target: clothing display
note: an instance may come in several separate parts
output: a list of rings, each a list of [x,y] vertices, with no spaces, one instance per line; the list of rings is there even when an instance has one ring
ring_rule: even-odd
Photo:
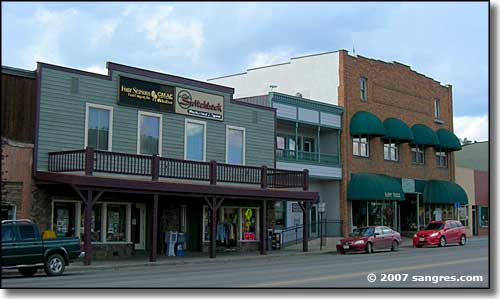
[[[217,233],[216,237],[217,245],[226,246],[236,246],[237,238],[237,224],[228,222],[223,222],[225,223],[219,223],[217,226]]]

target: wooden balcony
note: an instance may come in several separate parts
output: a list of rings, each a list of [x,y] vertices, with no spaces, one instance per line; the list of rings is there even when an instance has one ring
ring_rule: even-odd
[[[271,168],[266,166],[258,167],[227,164],[214,161],[207,162],[186,160],[145,155],[133,154],[96,150],[88,146],[86,149],[54,152],[48,152],[48,172],[83,172],[88,176],[92,176],[94,172],[101,173],[150,177],[152,181],[157,181],[161,178],[200,181],[205,181],[215,186],[218,182],[251,185],[258,185],[262,188],[301,188],[308,191],[309,177],[308,170],[300,171],[283,170]]]

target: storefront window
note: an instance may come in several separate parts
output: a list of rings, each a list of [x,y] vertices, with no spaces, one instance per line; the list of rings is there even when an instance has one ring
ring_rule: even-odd
[[[54,202],[53,219],[53,229],[58,237],[75,237],[75,215],[76,215],[75,211],[76,207],[75,203],[69,202]]]
[[[109,150],[110,136],[110,121],[112,113],[112,108],[110,107],[92,106],[92,104],[89,104],[88,111],[88,120],[87,145],[99,150]]]
[[[107,205],[107,218],[106,237],[106,241],[111,242],[122,242],[126,240],[125,230],[126,226],[126,205]]]
[[[256,222],[257,216],[257,210],[252,208],[243,208],[241,209],[242,213],[242,217],[241,215],[242,223],[242,240],[257,240],[257,220]]]
[[[211,213],[212,213],[210,208],[206,206],[204,206],[204,217],[203,221],[204,229],[204,240],[206,241],[210,241],[211,225]],[[218,224],[220,222],[219,217],[219,213],[217,213],[216,218]]]
[[[15,218],[15,206],[13,205],[1,205],[1,220],[14,220]]]
[[[152,114],[143,112],[139,112],[139,154],[144,154],[149,155],[160,154],[161,127],[161,115]]]
[[[186,134],[186,142],[185,147],[186,145],[185,151],[186,159],[191,160],[196,160],[203,161],[205,157],[204,155],[205,145],[205,124],[201,122],[187,121],[185,126]]]
[[[91,242],[98,242],[102,241],[101,236],[101,224],[102,206],[101,204],[97,204],[93,206],[91,217]],[[85,207],[86,206],[82,205],[81,214],[81,220],[80,237],[83,242],[84,239],[84,231]]]
[[[244,165],[244,160],[245,138],[245,132],[244,128],[227,127],[227,163],[231,164]]]
[[[239,228],[239,208],[223,207],[223,223],[218,223],[217,238],[223,245],[232,247],[236,246],[239,233],[238,234]]]
[[[481,227],[488,227],[489,225],[489,207],[480,207],[479,210],[479,223]]]
[[[378,225],[382,225],[382,216],[381,212],[382,208],[382,202],[369,202],[368,205],[369,221],[369,225],[371,226]]]
[[[458,220],[463,224],[461,225],[467,226],[469,225],[468,220],[468,206],[463,206],[459,208],[458,209]]]
[[[284,227],[285,223],[285,210],[286,202],[281,201],[277,201],[276,203],[275,201],[275,223],[276,227],[280,229]]]
[[[382,225],[396,229],[395,224],[395,213],[394,202],[392,201],[384,201],[382,204]]]
[[[365,201],[352,201],[352,219],[354,228],[358,228],[367,226],[367,202]]]

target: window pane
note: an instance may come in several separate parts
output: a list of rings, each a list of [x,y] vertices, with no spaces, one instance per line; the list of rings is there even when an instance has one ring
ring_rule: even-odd
[[[361,146],[361,156],[366,157],[368,157],[368,145],[366,143],[362,143]]]
[[[277,148],[280,149],[285,149],[285,138],[282,136],[277,136]]]
[[[257,229],[256,219],[257,211],[256,209],[248,208],[243,208],[241,209],[242,213],[242,217],[241,218],[243,222],[242,225],[242,239],[245,240],[256,240],[257,238]]]
[[[33,226],[29,225],[22,225],[18,226],[20,237],[23,240],[36,239],[34,228]]]
[[[295,142],[294,138],[290,137],[289,140],[289,144],[288,149],[291,150],[295,150],[296,143]]]
[[[103,150],[108,150],[109,127],[110,125],[110,111],[105,109],[101,109],[93,107],[89,107],[88,132],[88,145],[96,149]]]
[[[107,205],[107,224],[106,237],[106,241],[110,242],[121,241],[125,241],[125,227],[126,209],[126,205]]]
[[[2,242],[5,242],[14,240],[14,227],[12,226],[2,226],[1,231],[2,229]]]
[[[190,123],[188,122],[186,126],[187,136],[187,154],[186,158],[192,160],[203,160],[204,135],[204,125],[196,123]]]
[[[75,237],[75,203],[58,202],[54,202],[53,227],[56,233],[56,237]]]
[[[359,143],[358,138],[353,138],[353,155],[359,156],[360,155],[359,148]]]
[[[487,207],[480,207],[480,226],[483,227],[487,227],[489,223],[489,214],[488,216],[489,208]]]
[[[385,160],[389,160],[390,159],[389,150],[389,144],[384,144],[384,158]]]
[[[101,236],[101,229],[102,229],[101,225],[102,205],[98,204],[93,206],[91,216],[91,242],[100,241],[102,241]],[[83,242],[84,239],[84,233],[85,227],[84,229],[85,213],[85,207],[86,206],[82,205],[81,214],[80,235],[81,233],[80,237]]]
[[[150,155],[159,154],[158,150],[159,148],[160,122],[160,118],[158,117],[144,115],[140,115],[140,154],[146,154]]]
[[[243,137],[243,131],[241,130],[232,129],[228,129],[228,141],[227,139],[228,145],[228,163],[233,164],[237,164],[242,165],[243,163],[243,146],[244,142]]]

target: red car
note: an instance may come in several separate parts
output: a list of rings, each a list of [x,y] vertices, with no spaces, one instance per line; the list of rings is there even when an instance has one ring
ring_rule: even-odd
[[[367,253],[371,253],[377,250],[391,249],[393,251],[397,250],[401,241],[401,237],[399,233],[385,226],[370,226],[355,229],[349,238],[342,239],[338,241],[336,247],[338,252],[344,254],[347,252],[364,251]]]
[[[413,246],[419,248],[425,245],[438,245],[442,247],[449,243],[457,243],[461,245],[465,245],[466,241],[466,235],[465,228],[460,221],[452,220],[448,220],[446,221],[434,221],[428,224],[425,230],[419,231],[414,235],[413,240]]]

